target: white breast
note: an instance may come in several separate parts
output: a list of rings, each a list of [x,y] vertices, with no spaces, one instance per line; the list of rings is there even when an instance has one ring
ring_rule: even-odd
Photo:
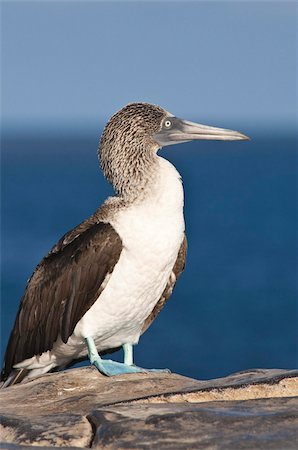
[[[120,211],[111,223],[122,239],[123,250],[106,287],[98,299],[78,324],[75,330],[75,335],[93,336],[99,350],[118,346],[124,343],[136,343],[139,338],[144,321],[149,315],[160,298],[174,266],[184,233],[183,202],[183,190],[180,175],[170,163],[159,157],[159,173],[149,195],[146,199]]]

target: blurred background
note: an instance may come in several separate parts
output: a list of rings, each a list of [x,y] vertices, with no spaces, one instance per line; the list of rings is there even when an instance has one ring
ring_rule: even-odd
[[[128,102],[145,101],[158,104],[179,117],[210,125],[240,130],[251,137],[251,142],[196,142],[165,148],[160,153],[177,167],[184,181],[186,226],[189,244],[187,267],[176,288],[170,301],[136,348],[136,363],[145,367],[168,367],[175,372],[201,379],[223,376],[232,372],[253,368],[294,368],[297,364],[297,211],[296,185],[297,167],[297,4],[293,2],[181,2],[171,1],[149,2],[25,2],[2,2],[2,109],[2,305],[1,350],[4,350],[26,282],[36,265],[61,235],[89,216],[112,191],[99,170],[96,152],[103,126],[110,116]]]

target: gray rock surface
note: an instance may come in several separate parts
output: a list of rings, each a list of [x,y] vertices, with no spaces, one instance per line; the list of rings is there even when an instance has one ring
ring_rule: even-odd
[[[224,378],[205,381],[194,380],[174,374],[154,373],[125,375],[109,378],[102,376],[92,366],[46,375],[22,385],[17,385],[0,391],[1,437],[1,448],[13,450],[40,447],[44,449],[50,448],[143,449],[189,449],[298,449],[298,371],[272,370],[254,370],[234,374]]]
[[[298,403],[296,398],[276,398],[275,399],[196,403],[135,405],[133,409],[129,405],[106,408],[93,412],[89,417],[97,431],[93,440],[94,448],[188,449],[275,449],[298,448],[297,428],[298,422],[293,420],[293,416],[298,414]]]

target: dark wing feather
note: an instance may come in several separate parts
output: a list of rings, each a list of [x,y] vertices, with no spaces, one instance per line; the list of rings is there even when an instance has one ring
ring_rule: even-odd
[[[162,295],[160,299],[152,311],[143,324],[142,333],[144,333],[155,319],[170,297],[175,285],[178,278],[181,274],[185,267],[186,256],[187,250],[187,240],[184,234],[184,238],[180,247],[177,258],[170,277]]]
[[[118,261],[122,250],[122,242],[119,236],[110,224],[101,222],[97,223],[91,218],[63,236],[46,257],[42,260],[29,280],[21,302],[13,330],[10,337],[6,352],[2,378],[6,379],[15,364],[33,356],[52,349],[54,343],[60,335],[65,344],[78,322],[93,304],[103,290],[105,277],[111,272]]]

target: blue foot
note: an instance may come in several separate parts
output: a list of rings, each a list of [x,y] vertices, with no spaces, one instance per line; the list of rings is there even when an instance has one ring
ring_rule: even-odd
[[[111,360],[106,360],[99,358],[93,362],[93,365],[103,374],[107,376],[111,376],[130,373],[135,373],[146,372],[145,370],[136,366],[133,366]]]
[[[133,364],[132,351],[132,344],[124,344],[123,348],[125,354],[124,363],[120,363],[112,360],[106,360],[101,358],[98,353],[92,338],[88,337],[85,340],[87,345],[89,358],[91,363],[103,374],[107,376],[111,376],[130,373],[144,373],[153,372],[166,373],[170,373],[170,370],[166,369],[146,369],[138,367]]]
[[[138,373],[159,372],[163,372],[170,373],[169,369],[147,369],[141,368],[137,366],[124,364],[125,363],[121,363],[111,360],[106,360],[99,358],[93,361],[93,365],[103,374],[107,376],[112,376],[131,373]]]
[[[170,369],[164,368],[166,369],[145,369],[146,372],[152,372],[167,373],[171,373]]]

